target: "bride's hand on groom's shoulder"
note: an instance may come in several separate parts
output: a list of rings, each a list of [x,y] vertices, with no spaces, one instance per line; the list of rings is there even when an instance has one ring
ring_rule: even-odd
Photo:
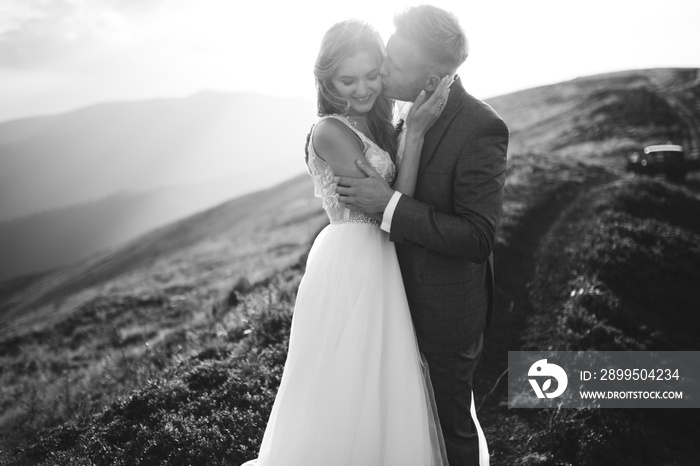
[[[424,90],[420,93],[410,110],[406,121],[407,125],[408,136],[423,138],[425,134],[441,116],[449,95],[449,84],[450,78],[449,75],[442,78],[435,90],[429,98]]]

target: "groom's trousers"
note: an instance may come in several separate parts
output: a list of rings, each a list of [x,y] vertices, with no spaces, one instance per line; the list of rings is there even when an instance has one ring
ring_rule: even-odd
[[[475,342],[454,353],[440,353],[424,354],[429,366],[429,370],[442,431],[444,438],[449,462],[449,466],[479,466],[479,445],[477,429],[470,412],[472,397],[472,380],[475,369],[482,352],[483,344],[483,335],[479,335]]]

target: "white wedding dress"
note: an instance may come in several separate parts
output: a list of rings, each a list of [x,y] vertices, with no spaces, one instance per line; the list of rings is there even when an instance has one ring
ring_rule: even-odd
[[[418,349],[394,246],[376,220],[364,214],[351,211],[338,202],[331,168],[316,155],[310,142],[308,152],[308,166],[315,188],[315,195],[321,198],[331,223],[317,236],[308,257],[306,271],[299,287],[292,322],[288,354],[281,383],[271,413],[257,459],[246,464],[262,466],[439,466],[447,462],[427,372]],[[367,161],[391,184],[395,176],[395,168],[390,156],[360,132],[355,130],[343,116],[330,115],[323,118],[336,118],[349,126],[363,141]]]

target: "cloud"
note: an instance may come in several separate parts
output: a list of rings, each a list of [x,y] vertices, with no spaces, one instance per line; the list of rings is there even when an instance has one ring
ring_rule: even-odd
[[[4,0],[0,10],[0,67],[7,69],[27,69],[47,67],[60,62],[64,57],[84,48],[98,44],[111,45],[127,43],[132,40],[135,33],[135,26],[141,16],[155,10],[165,0]]]

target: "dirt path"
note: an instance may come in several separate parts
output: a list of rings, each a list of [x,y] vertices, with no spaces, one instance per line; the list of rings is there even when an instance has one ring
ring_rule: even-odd
[[[498,249],[494,252],[497,293],[493,320],[491,328],[485,339],[484,352],[475,376],[475,399],[480,420],[492,447],[492,455],[495,449],[494,465],[503,464],[497,460],[508,455],[507,449],[514,453],[522,449],[523,445],[508,445],[511,431],[518,428],[518,416],[529,415],[521,410],[516,414],[507,409],[507,352],[523,350],[522,334],[528,323],[528,317],[534,313],[530,303],[528,285],[534,275],[536,263],[536,252],[542,239],[556,222],[565,208],[578,197],[593,188],[616,180],[619,176],[602,168],[590,167],[591,175],[581,183],[565,183],[551,193],[547,200],[529,212],[509,246]]]

